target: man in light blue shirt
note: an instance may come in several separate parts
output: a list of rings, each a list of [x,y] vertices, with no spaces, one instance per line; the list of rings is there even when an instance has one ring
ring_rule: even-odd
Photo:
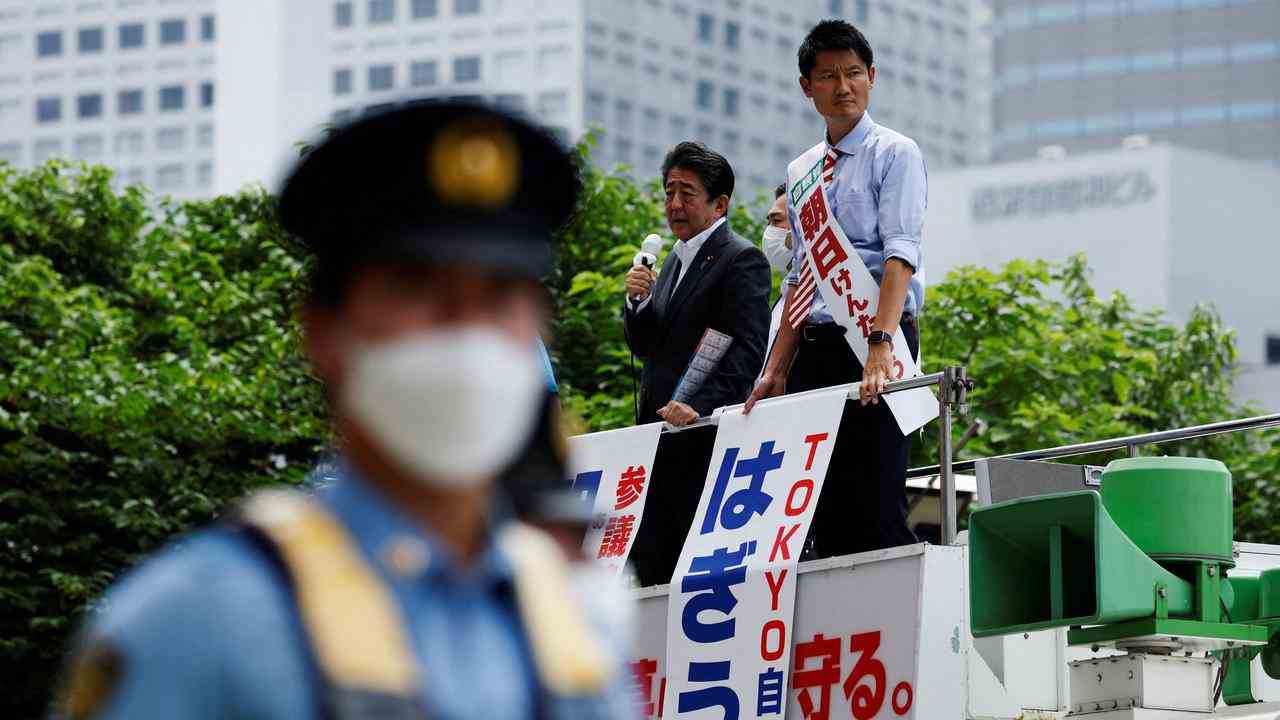
[[[818,554],[829,556],[916,542],[906,520],[905,470],[910,445],[879,395],[893,371],[893,337],[900,326],[912,354],[918,356],[917,318],[924,300],[921,240],[927,196],[927,176],[921,151],[912,139],[876,123],[867,110],[876,75],[871,47],[859,30],[843,20],[822,21],[810,31],[799,51],[800,85],[826,123],[827,153],[822,181],[831,213],[880,287],[877,316],[873,320],[865,369],[844,337],[846,328],[836,323],[818,291],[807,308],[793,309],[805,260],[805,244],[795,241],[792,267],[785,296],[784,319],[765,368],[747,404],[747,412],[761,398],[861,380],[860,403],[852,403],[845,409],[822,498],[815,514],[812,537]],[[795,206],[788,202],[793,238],[802,238]]]

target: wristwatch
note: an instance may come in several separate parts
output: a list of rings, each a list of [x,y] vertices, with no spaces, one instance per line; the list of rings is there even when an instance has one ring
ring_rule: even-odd
[[[884,344],[888,344],[891,349],[893,348],[893,344],[892,335],[883,330],[872,330],[869,334],[867,340],[869,345]]]

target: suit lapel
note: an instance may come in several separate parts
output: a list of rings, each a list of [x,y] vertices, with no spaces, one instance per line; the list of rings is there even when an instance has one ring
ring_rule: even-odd
[[[712,235],[707,238],[683,279],[677,287],[666,310],[666,315],[671,316],[678,312],[685,300],[691,295],[712,265],[718,260],[729,231],[727,220]]]

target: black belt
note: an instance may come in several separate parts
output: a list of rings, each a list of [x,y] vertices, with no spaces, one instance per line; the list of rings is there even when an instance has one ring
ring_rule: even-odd
[[[835,322],[828,323],[807,324],[800,328],[800,336],[803,341],[810,342],[816,342],[829,341],[835,339],[843,339],[847,329]],[[901,326],[915,328],[915,319],[913,315],[904,313],[900,321]]]

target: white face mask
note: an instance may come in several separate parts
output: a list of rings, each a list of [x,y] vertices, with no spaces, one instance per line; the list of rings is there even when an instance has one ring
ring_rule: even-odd
[[[471,327],[435,331],[357,347],[340,394],[341,406],[399,466],[415,475],[420,481],[442,489],[473,488],[491,481],[523,448],[535,426],[545,385],[532,342],[523,345],[490,328]]]
[[[792,250],[786,246],[786,240],[790,233],[786,230],[772,225],[765,225],[762,242],[763,250],[772,268],[779,272],[785,271],[792,260]]]

